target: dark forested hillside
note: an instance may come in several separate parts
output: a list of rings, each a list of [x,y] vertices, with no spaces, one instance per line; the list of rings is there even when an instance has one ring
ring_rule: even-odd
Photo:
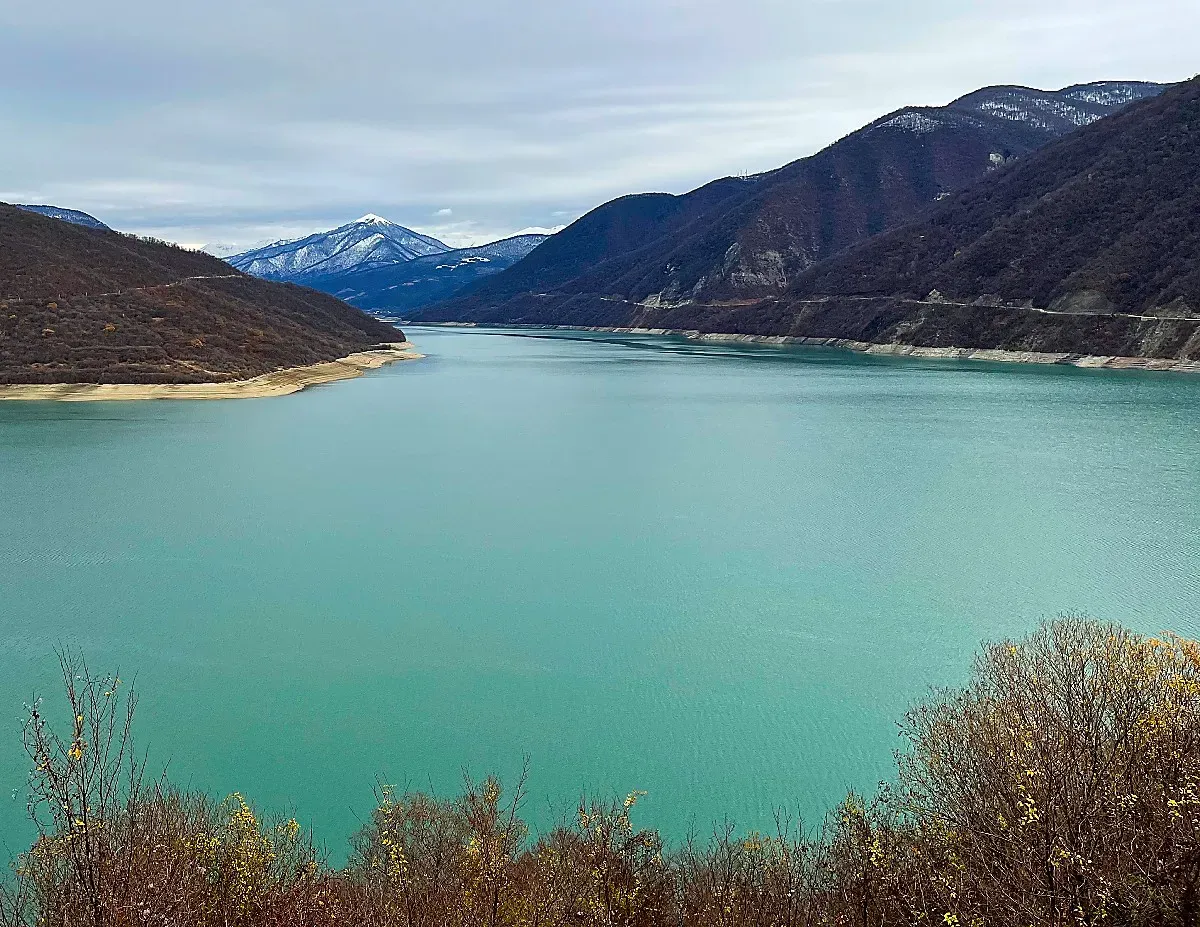
[[[1200,354],[1200,84],[1200,77],[1137,107],[1086,128],[939,205],[922,220],[860,246],[805,273],[771,311],[773,333],[914,344],[935,347],[964,346],[1194,360]]]
[[[1070,134],[927,208],[916,221],[863,242],[800,273],[783,294],[760,300],[659,303],[592,294],[524,294],[476,312],[485,321],[657,328],[935,348],[997,349],[1050,355],[1153,358],[1194,364],[1200,354],[1200,84],[1200,77]]]
[[[682,197],[654,194],[621,198],[591,212],[511,269],[466,291],[459,298],[415,315],[426,319],[523,322],[555,320],[564,324],[581,324],[580,308],[601,300],[652,309],[690,304],[741,304],[781,294],[805,269],[863,240],[908,221],[933,204],[1062,135],[1163,89],[1159,84],[1105,83],[1048,92],[1012,87],[982,89],[945,107],[904,109],[883,118],[812,157],[755,177],[717,181]]]
[[[335,299],[307,289],[252,279],[207,255],[108,231],[86,228],[0,204],[0,383],[130,383],[209,382],[248,378],[283,367],[300,366],[335,359],[381,342],[403,340],[396,330]]]
[[[1156,316],[1200,316],[1200,84],[1194,80],[1141,107],[1100,122],[947,201],[922,220],[851,251],[804,274],[792,288],[791,295],[902,296],[924,299],[935,291],[942,299],[1023,302],[1040,308],[1101,314],[1116,312]]]
[[[923,219],[863,244],[804,273],[782,298],[736,308],[684,306],[657,312],[640,310],[638,324],[724,332],[904,344],[935,348],[968,347],[1033,352],[1174,359],[1187,362],[1200,358],[1200,87],[1200,77],[1143,104],[1081,130],[934,207]]]

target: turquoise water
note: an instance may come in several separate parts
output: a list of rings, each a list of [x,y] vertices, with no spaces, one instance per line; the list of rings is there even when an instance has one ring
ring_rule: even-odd
[[[978,641],[1027,632],[1043,617],[1074,609],[1143,629],[1200,634],[1200,380],[1174,376],[864,358],[833,351],[704,347],[654,338],[412,330],[429,359],[283,399],[215,403],[0,404],[0,837],[10,849],[25,841],[20,706],[35,692],[54,693],[54,646],[77,645],[95,667],[138,676],[141,739],[179,782],[221,795],[238,789],[265,808],[297,813],[339,857],[381,780],[454,793],[463,771],[513,775],[530,756],[530,816],[542,827],[566,812],[581,792],[649,791],[639,818],[677,838],[727,816],[744,828],[767,825],[777,806],[817,818],[851,787],[870,789],[890,772],[899,714],[932,686],[961,682]]]

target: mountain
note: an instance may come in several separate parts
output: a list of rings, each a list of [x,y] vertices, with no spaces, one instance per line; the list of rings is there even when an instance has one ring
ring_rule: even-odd
[[[252,275],[301,284],[340,297],[367,311],[393,314],[406,312],[449,297],[471,283],[504,270],[521,260],[546,239],[543,235],[516,236],[479,247],[456,249],[370,214],[357,221],[334,230],[295,241],[279,243],[225,258],[230,264]]]
[[[226,260],[230,258],[244,253],[244,245],[238,245],[221,242],[211,242],[202,246],[199,250],[216,257]],[[264,242],[263,247],[267,244]]]
[[[406,262],[419,257],[443,253],[452,250],[442,242],[398,225],[376,215],[369,215],[328,232],[317,233],[298,240],[280,242],[226,258],[227,262],[243,272],[265,279],[304,283],[310,278],[324,277],[349,270],[360,270]]]
[[[1102,82],[1050,92],[1019,87],[986,87],[943,107],[909,107],[883,117],[815,155],[762,175],[714,181],[686,195],[650,194],[622,197],[589,213],[508,270],[474,286],[456,298],[413,315],[421,319],[548,324],[624,324],[642,308],[745,303],[780,294],[809,267],[872,236],[901,225],[937,202],[1058,138],[1135,102],[1162,93],[1164,85],[1135,82]]]
[[[1093,125],[939,205],[926,217],[812,269],[798,279],[781,302],[793,330],[816,333],[837,328],[842,336],[940,346],[966,344],[1015,350],[1190,359],[1200,357],[1200,89],[1199,77],[1154,100]]]
[[[736,306],[694,304],[663,308],[622,304],[622,312],[600,299],[576,307],[578,312],[623,317],[627,324],[648,327],[930,349],[1026,352],[1066,363],[1091,358],[1139,359],[1150,366],[1200,365],[1200,77],[1073,133],[937,204],[914,222],[865,242],[802,273],[782,295]]]
[[[18,205],[17,208],[81,226],[95,229],[108,230],[108,226],[89,214],[75,210],[46,205]]]
[[[536,234],[516,236],[481,246],[453,250],[413,259],[404,263],[353,269],[338,274],[305,277],[304,284],[336,296],[360,308],[373,313],[402,314],[449,297],[475,281],[500,272],[518,262],[550,237]]]
[[[84,228],[0,203],[0,383],[175,383],[218,382],[248,378],[286,367],[304,366],[340,358],[380,343],[404,340],[399,331],[329,296],[305,288],[254,279],[209,255],[100,229]]]

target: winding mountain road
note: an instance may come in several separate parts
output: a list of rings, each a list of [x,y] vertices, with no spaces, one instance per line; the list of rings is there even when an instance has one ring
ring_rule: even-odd
[[[202,275],[186,277],[170,283],[128,288],[122,290],[106,292],[74,294],[76,297],[81,296],[86,298],[119,296],[137,292],[178,287],[190,282],[210,280],[237,279],[246,277],[241,273],[218,275]],[[25,297],[17,296],[1,297],[6,302],[42,302],[71,299],[71,296],[60,295],[44,297]]]

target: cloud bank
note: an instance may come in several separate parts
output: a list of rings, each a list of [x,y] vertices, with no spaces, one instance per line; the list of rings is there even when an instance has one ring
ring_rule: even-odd
[[[59,0],[53,4],[7,4],[0,15],[0,200],[52,203],[91,211],[112,226],[189,243],[246,246],[332,227],[371,211],[457,244],[475,243],[531,227],[556,228],[610,197],[637,191],[682,192],[719,175],[763,171],[811,153],[885,112],[910,104],[941,104],[980,86],[1009,82],[1051,88],[1098,79],[1180,80],[1197,71],[1192,38],[1200,32],[1200,6],[1180,0],[1149,0],[1136,6],[1115,0],[1012,0],[1005,4],[943,0],[743,0],[737,5],[711,0],[462,0],[453,6],[377,0],[221,0],[183,5],[137,0]]]

